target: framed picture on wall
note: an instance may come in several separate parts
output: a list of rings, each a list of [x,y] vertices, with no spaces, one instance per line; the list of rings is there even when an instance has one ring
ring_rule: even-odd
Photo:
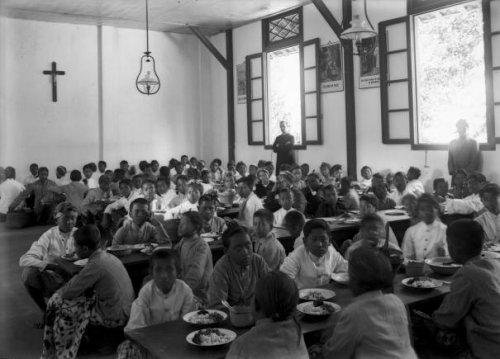
[[[360,78],[359,87],[360,89],[367,88],[380,87],[380,70],[379,51],[378,38],[374,38],[372,39],[366,39],[366,41],[373,41],[375,46],[373,52],[366,55],[360,55]]]
[[[245,104],[246,102],[246,67],[244,62],[236,65],[237,77],[237,103],[240,104]]]
[[[321,92],[334,92],[343,91],[344,87],[343,78],[342,53],[341,54],[342,48],[340,43],[330,43],[324,46],[321,46],[320,51],[320,58],[319,60],[320,72]]]

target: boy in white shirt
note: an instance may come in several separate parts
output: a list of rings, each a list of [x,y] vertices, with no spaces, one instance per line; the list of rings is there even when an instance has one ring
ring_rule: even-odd
[[[187,191],[187,195],[186,200],[177,206],[168,210],[167,211],[164,216],[165,220],[180,218],[183,213],[191,211],[198,211],[198,202],[203,192],[203,188],[200,184],[195,182],[191,182],[188,186]]]
[[[65,167],[63,166],[58,166],[56,169],[56,178],[54,181],[57,186],[62,186],[66,185],[70,183],[70,179],[66,177],[67,171]]]
[[[22,269],[22,280],[26,289],[31,297],[43,312],[45,312],[46,306],[44,298],[48,298],[72,276],[77,271],[76,266],[63,257],[75,257],[75,248],[73,235],[76,230],[75,226],[78,215],[78,210],[72,205],[68,203],[61,203],[55,209],[56,214],[57,226],[51,228],[42,235],[19,260],[19,264]]]
[[[283,227],[283,220],[285,216],[288,212],[292,210],[293,199],[291,191],[287,188],[284,188],[279,191],[278,196],[278,201],[281,207],[280,209],[274,212],[274,220],[273,227]]]
[[[479,223],[483,229],[484,233],[484,243],[485,247],[491,246],[500,242],[500,219],[499,210],[500,188],[495,184],[486,184],[479,192],[480,197],[484,207],[475,219],[475,221]]]
[[[166,249],[158,249],[153,252],[150,262],[153,279],[146,283],[140,291],[137,298],[132,304],[129,321],[125,328],[125,332],[136,329],[173,321],[179,320],[186,314],[195,309],[192,290],[185,282],[177,278],[180,273],[180,265],[178,256],[175,251]],[[119,345],[117,352],[117,358],[140,358],[147,357],[147,354],[136,344],[128,340]]]
[[[457,213],[458,214],[470,214],[474,212],[478,212],[482,210],[484,206],[481,200],[479,193],[480,189],[486,184],[486,180],[485,176],[480,173],[472,173],[467,180],[467,185],[470,193],[470,195],[462,199],[447,199],[444,205],[446,213],[451,214]]]
[[[164,177],[159,177],[156,183],[156,190],[158,194],[152,202],[151,207],[153,211],[164,211],[168,210],[168,206],[171,201],[177,196],[174,190],[170,188],[170,180]]]
[[[261,200],[257,197],[253,191],[254,183],[254,178],[250,176],[245,177],[237,181],[237,191],[243,201],[240,205],[240,209],[238,217],[240,224],[248,228],[252,227],[253,223],[253,216],[256,211],[263,208]]]
[[[0,185],[0,222],[5,220],[6,215],[9,211],[9,207],[11,204],[25,189],[24,185],[19,182],[15,180],[16,174],[14,167],[5,167],[5,175],[6,179]]]
[[[29,167],[30,174],[24,179],[23,184],[25,185],[33,183],[37,181],[38,179],[38,170],[39,168],[37,163],[31,163]]]
[[[98,180],[96,180],[93,175],[95,174],[92,170],[92,166],[89,164],[87,164],[83,166],[83,174],[84,176],[83,183],[90,189],[98,188]]]
[[[403,239],[402,248],[405,261],[423,261],[426,259],[441,256],[446,256],[448,252],[446,241],[446,226],[438,219],[439,209],[439,205],[432,195],[424,194],[417,200],[417,211],[421,221],[407,229]]]
[[[341,254],[337,252],[331,243],[330,238],[330,230],[328,225],[323,219],[312,219],[306,223],[303,230],[304,234],[304,244],[295,249],[284,261],[280,268],[280,270],[294,279],[299,289],[317,287],[328,283],[333,273],[347,272],[348,264]]]
[[[408,182],[406,186],[406,192],[413,195],[417,198],[419,198],[423,193],[424,195],[425,191],[423,184],[419,179],[421,175],[421,170],[416,167],[410,167],[407,172],[407,176]]]
[[[266,209],[259,209],[254,213],[253,226],[255,232],[254,245],[254,252],[262,256],[266,262],[271,271],[278,270],[283,262],[285,255],[285,251],[283,245],[278,240],[272,231],[273,223],[273,213]]]

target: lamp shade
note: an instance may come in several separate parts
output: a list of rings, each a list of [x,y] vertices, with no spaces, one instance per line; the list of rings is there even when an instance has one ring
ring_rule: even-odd
[[[160,81],[155,69],[155,61],[153,57],[149,53],[145,53],[141,58],[141,68],[136,80],[136,87],[138,91],[144,94],[150,95],[155,94],[159,91],[160,87]]]
[[[352,25],[341,33],[340,38],[344,40],[351,40],[358,41],[363,39],[370,38],[377,36],[377,34],[374,30],[363,17],[363,19],[358,15],[354,15],[352,21],[349,23]]]

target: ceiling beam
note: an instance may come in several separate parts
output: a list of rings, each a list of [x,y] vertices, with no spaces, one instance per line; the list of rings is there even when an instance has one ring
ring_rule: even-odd
[[[334,32],[339,39],[340,37],[341,32],[342,34],[343,29],[341,25],[339,23],[335,18],[329,9],[323,1],[324,0],[311,0],[314,5]]]
[[[229,69],[229,65],[227,60],[226,59],[211,42],[199,29],[199,28],[193,26],[189,26],[189,28],[198,38],[212,54],[220,63],[227,71]]]

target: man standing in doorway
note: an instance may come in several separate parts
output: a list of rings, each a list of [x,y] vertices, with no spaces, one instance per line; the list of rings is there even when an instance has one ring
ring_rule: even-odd
[[[477,142],[473,139],[467,136],[468,125],[465,119],[460,119],[456,124],[456,126],[459,137],[451,142],[449,146],[449,151],[448,164],[449,174],[453,176],[458,170],[463,169],[469,174],[479,170],[479,154]]]
[[[293,148],[294,144],[294,138],[292,134],[287,133],[286,122],[281,120],[280,124],[281,134],[277,136],[274,142],[273,147],[273,151],[277,153],[276,168],[276,175],[278,175],[280,171],[280,166],[283,164],[287,164],[292,165],[295,163],[294,156]]]

